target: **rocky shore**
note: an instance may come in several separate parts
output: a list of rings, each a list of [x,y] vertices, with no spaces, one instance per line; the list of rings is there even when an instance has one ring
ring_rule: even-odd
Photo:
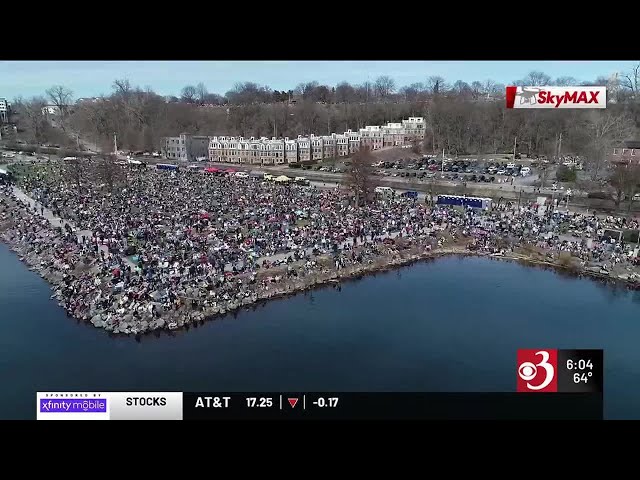
[[[416,247],[400,252],[396,255],[380,258],[371,264],[348,267],[341,270],[333,270],[293,282],[285,282],[239,301],[231,300],[217,306],[196,311],[190,308],[190,299],[185,296],[183,307],[165,313],[158,319],[148,316],[138,321],[131,315],[126,315],[118,322],[109,322],[100,310],[91,311],[78,319],[89,322],[95,326],[117,334],[134,335],[164,329],[174,330],[215,318],[258,303],[289,296],[313,289],[336,285],[344,281],[363,278],[368,275],[376,274],[411,265],[421,261],[432,260],[446,256],[474,256],[502,260],[515,261],[525,265],[549,268],[576,276],[588,276],[609,283],[619,283],[631,289],[640,290],[640,283],[627,281],[616,277],[612,278],[595,272],[574,270],[555,262],[548,262],[513,252],[509,252],[499,255],[482,252],[471,252],[463,246],[458,245],[430,250]],[[50,283],[54,292],[52,298],[62,300],[60,287],[62,280],[61,276],[50,269],[41,266],[41,259],[18,244],[12,243],[10,247],[29,268]],[[2,239],[6,242],[7,238],[4,234]]]
[[[470,250],[464,238],[455,239],[441,231],[436,235],[417,237],[395,245],[386,246],[383,254],[375,256],[363,262],[334,268],[332,257],[328,255],[317,256],[315,260],[317,267],[305,275],[292,277],[287,275],[288,266],[277,266],[257,273],[258,281],[267,277],[269,281],[255,284],[244,292],[241,298],[221,298],[212,305],[206,305],[197,291],[189,288],[181,292],[177,302],[169,309],[145,309],[136,313],[114,308],[126,293],[120,291],[110,295],[108,308],[92,303],[86,308],[69,308],[64,299],[65,278],[97,275],[100,266],[96,260],[78,255],[67,255],[61,263],[60,258],[44,258],[57,253],[56,247],[37,247],[15,228],[15,214],[25,218],[38,218],[36,213],[28,211],[24,205],[13,199],[0,206],[0,236],[29,268],[51,284],[53,292],[52,298],[57,300],[60,306],[66,309],[68,315],[115,334],[137,335],[160,330],[176,330],[267,301],[292,295],[312,289],[338,285],[344,281],[398,268],[418,262],[450,255],[465,256],[479,256],[503,260],[516,261],[526,265],[554,269],[578,276],[590,276],[609,283],[620,283],[629,288],[640,289],[640,282],[619,276],[609,276],[594,270],[583,269],[570,262],[564,262],[557,256],[518,247],[503,249],[496,253]],[[46,228],[47,221],[40,217],[40,223],[33,221],[33,233],[39,235],[38,242],[49,239],[56,242],[61,229]],[[249,273],[234,277],[240,282],[247,281]],[[150,300],[140,300],[141,305],[157,303]],[[111,291],[111,285],[101,285],[102,289]]]

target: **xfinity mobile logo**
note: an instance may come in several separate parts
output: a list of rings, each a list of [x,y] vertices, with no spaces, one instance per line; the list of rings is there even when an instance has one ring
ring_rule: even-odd
[[[606,87],[602,86],[593,87],[575,86],[560,87],[556,86],[508,86],[506,89],[506,108],[606,108]]]

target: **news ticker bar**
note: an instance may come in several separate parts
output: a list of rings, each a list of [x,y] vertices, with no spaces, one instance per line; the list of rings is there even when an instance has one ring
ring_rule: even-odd
[[[171,392],[38,392],[37,397],[37,420],[287,420],[485,420],[500,419],[547,420],[559,419],[598,420],[603,419],[603,399],[601,393],[359,393],[245,393]]]

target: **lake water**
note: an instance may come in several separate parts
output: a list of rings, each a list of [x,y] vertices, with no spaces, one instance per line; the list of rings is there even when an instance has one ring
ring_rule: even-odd
[[[50,297],[51,289],[37,274],[30,272],[4,244],[0,248],[0,418],[35,418],[35,392],[47,390],[158,391],[514,391],[516,349],[521,348],[602,348],[605,352],[605,417],[640,419],[640,292],[615,290],[586,279],[567,278],[550,271],[480,258],[446,258],[344,284],[340,291],[330,288],[279,300],[178,333],[144,336],[139,343],[134,338],[110,337],[105,331],[74,321]]]

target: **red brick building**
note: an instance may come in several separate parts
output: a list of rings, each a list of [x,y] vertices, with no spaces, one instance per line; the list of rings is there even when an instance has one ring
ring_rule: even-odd
[[[612,163],[640,164],[640,141],[626,141],[622,146],[614,148],[612,153],[609,158]]]

